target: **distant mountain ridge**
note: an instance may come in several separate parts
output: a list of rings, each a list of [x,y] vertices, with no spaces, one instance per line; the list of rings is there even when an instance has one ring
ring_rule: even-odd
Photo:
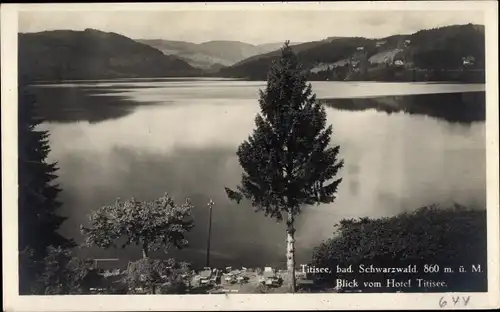
[[[133,78],[138,77],[162,77],[185,76],[201,76],[202,71],[193,67],[183,60],[174,56],[166,56],[161,52],[147,45],[139,43],[120,34],[104,32],[92,29],[81,31],[63,30],[47,31],[35,33],[22,33],[18,34],[19,76],[23,79],[33,81],[45,80],[54,81],[77,79]]]
[[[232,66],[230,67],[236,67],[240,66],[244,64],[250,63],[253,61],[261,59],[274,58],[278,58],[281,54],[281,50],[279,49],[283,46],[284,42],[278,45],[277,44],[277,48],[263,54],[256,55],[240,61]],[[326,42],[323,40],[321,41],[315,41],[298,44],[290,44],[295,52],[300,52],[322,44]]]
[[[182,77],[196,77],[203,76],[247,79],[252,80],[265,80],[271,63],[280,57],[282,43],[270,43],[255,45],[237,41],[220,40],[196,43],[158,39],[150,40],[134,40],[119,34],[90,29],[82,31],[60,30],[19,34],[19,74],[23,79],[57,81],[64,80],[129,78]],[[395,81],[400,79],[446,80],[449,76],[439,74],[439,70],[459,71],[465,69],[463,65],[467,61],[467,68],[476,71],[479,80],[483,79],[485,62],[485,41],[484,26],[468,24],[442,27],[419,31],[413,34],[397,35],[376,39],[357,37],[330,37],[317,41],[291,44],[310,80],[340,80]],[[360,64],[358,68],[353,68],[355,62]],[[417,68],[420,73],[410,72]],[[394,67],[396,61],[402,63]],[[457,72],[456,77],[463,75]]]
[[[137,42],[149,45],[161,51],[166,55],[174,55],[184,60],[194,67],[196,67],[207,70],[212,70],[216,67],[225,66],[230,66],[242,60],[250,57],[279,49],[284,43],[268,43],[260,45],[255,45],[238,41],[221,40],[217,40],[201,43],[197,43],[159,39],[136,39]]]

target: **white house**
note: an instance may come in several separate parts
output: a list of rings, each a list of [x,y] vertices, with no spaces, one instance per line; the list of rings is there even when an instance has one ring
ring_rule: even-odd
[[[394,65],[399,66],[404,66],[404,62],[401,60],[396,60],[394,63]]]
[[[277,280],[275,270],[270,267],[265,267],[262,276],[263,274],[263,283],[265,283],[267,285],[273,285]]]
[[[465,66],[469,66],[474,64],[475,58],[472,56],[468,56],[466,57],[462,57],[463,65]]]

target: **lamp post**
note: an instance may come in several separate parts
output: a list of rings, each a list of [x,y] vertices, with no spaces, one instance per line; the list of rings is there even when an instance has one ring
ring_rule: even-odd
[[[211,232],[212,214],[212,210],[214,203],[211,198],[208,204],[207,204],[209,208],[209,212],[208,229],[207,248],[206,263],[206,267],[210,267],[210,250]]]

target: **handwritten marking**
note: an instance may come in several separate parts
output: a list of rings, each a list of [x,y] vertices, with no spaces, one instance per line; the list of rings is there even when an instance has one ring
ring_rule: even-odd
[[[452,302],[454,307],[456,307],[458,305],[465,307],[467,306],[470,300],[470,296],[465,297],[455,296],[457,297],[453,296],[451,298],[451,302]],[[444,296],[440,298],[439,303],[440,308],[443,308],[447,306],[448,304],[448,300],[446,300],[446,296],[445,298]]]

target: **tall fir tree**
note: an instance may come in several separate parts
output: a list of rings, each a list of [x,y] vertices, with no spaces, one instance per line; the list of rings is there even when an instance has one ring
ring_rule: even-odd
[[[318,102],[310,84],[306,80],[296,56],[287,41],[282,49],[281,59],[273,64],[268,75],[266,91],[260,91],[260,111],[255,120],[255,128],[249,138],[240,145],[237,152],[243,172],[241,182],[236,191],[226,188],[227,197],[238,202],[245,198],[251,202],[256,211],[263,211],[266,216],[274,218],[278,221],[286,220],[286,251],[289,291],[296,292],[295,274],[294,223],[303,206],[316,204],[333,202],[341,179],[335,177],[343,165],[343,160],[338,160],[339,146],[330,147],[330,138],[332,134],[332,126],[327,126],[326,112],[322,104]]]
[[[18,219],[19,239],[18,243],[20,267],[19,289],[21,294],[28,294],[32,289],[33,283],[43,269],[43,261],[49,246],[67,248],[74,247],[74,242],[62,236],[58,231],[65,218],[58,215],[57,211],[62,204],[56,199],[61,189],[54,181],[57,177],[57,164],[48,162],[47,157],[50,151],[47,131],[38,130],[37,127],[43,120],[36,116],[36,98],[27,88],[25,84],[20,81],[18,92],[18,179],[19,186],[18,207]]]

